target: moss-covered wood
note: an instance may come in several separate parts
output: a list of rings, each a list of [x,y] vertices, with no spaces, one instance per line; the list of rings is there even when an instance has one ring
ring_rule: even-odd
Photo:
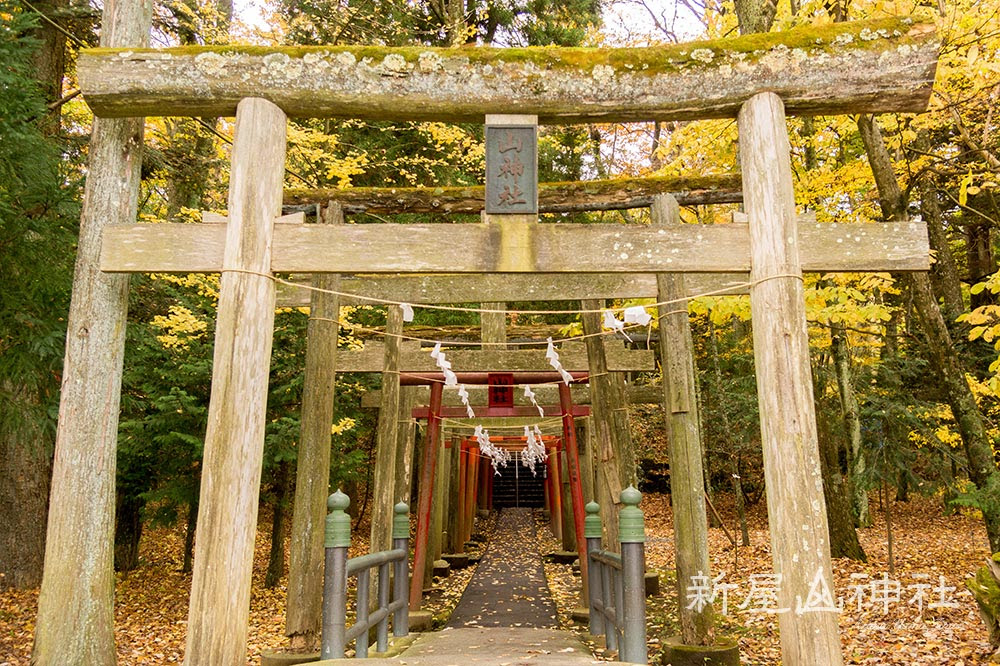
[[[648,207],[657,194],[670,193],[683,205],[738,203],[742,201],[740,174],[726,174],[717,176],[691,177],[661,177],[565,182],[539,183],[539,212],[547,213],[631,209]],[[341,204],[348,213],[398,214],[403,213],[462,213],[477,214],[484,209],[485,191],[483,186],[463,187],[369,188],[291,189],[285,190],[284,201],[285,205],[312,205],[332,200]]]
[[[98,116],[166,115],[231,116],[239,99],[250,96],[268,98],[291,116],[482,122],[486,114],[507,112],[512,108],[537,116],[542,124],[735,117],[740,104],[760,90],[780,94],[790,114],[829,114],[886,111],[920,111],[926,107],[933,81],[938,49],[933,27],[905,18],[891,18],[794,29],[790,31],[658,47],[605,49],[552,47],[511,49],[481,48],[443,49],[416,47],[184,47],[153,50],[93,49],[82,52],[78,67],[84,97]]]
[[[271,271],[282,273],[561,273],[742,272],[750,270],[750,235],[746,224],[692,225],[656,229],[639,225],[593,224],[478,224],[343,225],[275,224]],[[818,224],[808,216],[799,217],[798,232],[802,247],[802,264],[805,271],[926,271],[929,266],[926,226],[916,222],[892,224]],[[226,228],[221,224],[168,224],[112,225],[103,230],[101,270],[108,272],[215,272],[221,270]]]
[[[978,570],[973,578],[966,580],[966,586],[972,594],[977,603],[982,618],[988,629],[991,647],[995,650],[991,662],[1000,662],[1000,553],[996,553]]]

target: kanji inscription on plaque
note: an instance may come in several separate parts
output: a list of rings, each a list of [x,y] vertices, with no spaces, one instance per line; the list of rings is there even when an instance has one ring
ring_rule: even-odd
[[[485,209],[487,214],[537,214],[537,126],[502,126],[486,125],[486,196]]]

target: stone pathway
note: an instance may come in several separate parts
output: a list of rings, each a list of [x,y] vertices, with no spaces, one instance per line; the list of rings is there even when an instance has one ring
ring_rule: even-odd
[[[535,525],[530,509],[507,508],[501,511],[487,549],[447,626],[441,631],[422,634],[397,657],[367,659],[362,662],[351,660],[328,660],[316,664],[345,666],[477,666],[613,666],[614,662],[599,662],[571,632],[557,628],[556,609],[548,589],[535,535]]]
[[[547,586],[541,558],[538,554],[534,520],[529,508],[506,508],[501,511],[487,549],[463,595],[451,616],[448,627],[454,628],[477,627],[514,627],[553,628],[557,626],[557,612]]]

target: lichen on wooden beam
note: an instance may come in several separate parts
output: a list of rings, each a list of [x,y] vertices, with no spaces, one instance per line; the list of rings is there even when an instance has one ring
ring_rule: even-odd
[[[692,177],[657,177],[566,182],[539,183],[539,213],[553,213],[616,210],[649,207],[657,194],[670,193],[683,205],[738,203],[742,200],[742,185],[739,173],[714,176]],[[409,188],[365,187],[309,189],[285,189],[284,200],[285,205],[324,204],[329,201],[340,203],[346,212],[383,214],[419,213],[478,214],[484,209],[485,193],[483,185],[462,187],[413,187]]]
[[[743,101],[764,90],[781,96],[788,115],[840,114],[866,112],[918,112],[926,108],[934,78],[939,45],[933,27],[904,17],[852,22],[717,40],[641,48],[459,48],[344,46],[282,47],[204,46],[157,49],[88,49],[81,52],[77,70],[85,99],[97,116],[232,116],[240,98],[265,97],[294,117],[355,117],[372,119],[482,122],[486,114],[510,111],[537,115],[542,125],[735,117]]]

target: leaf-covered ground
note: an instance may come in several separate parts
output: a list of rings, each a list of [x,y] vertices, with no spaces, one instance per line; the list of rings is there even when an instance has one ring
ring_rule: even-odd
[[[191,576],[182,573],[183,531],[179,529],[155,529],[145,532],[141,545],[141,566],[126,577],[119,576],[116,586],[116,639],[119,665],[182,663],[183,657]],[[275,589],[264,589],[264,582],[270,545],[269,540],[270,529],[269,516],[262,515],[257,534],[249,628],[248,664],[259,665],[260,652],[283,647],[287,644],[284,635],[285,577]],[[0,590],[0,666],[28,666],[36,616],[38,590],[21,592]],[[439,623],[443,622],[457,602],[475,567],[469,567],[436,582],[423,607],[432,612]],[[351,557],[367,552],[367,542],[368,524],[364,523],[354,530]]]
[[[876,664],[969,666],[986,663],[988,648],[985,629],[962,581],[980,566],[987,554],[985,534],[980,520],[964,515],[942,516],[939,500],[915,497],[908,503],[893,503],[896,564],[894,579],[902,585],[901,601],[882,613],[882,606],[866,602],[859,611],[850,602],[839,618],[846,662],[850,664]],[[181,573],[182,531],[161,529],[148,532],[143,541],[140,568],[118,581],[116,592],[116,631],[119,661],[123,666],[182,662],[190,576]],[[750,575],[771,571],[764,503],[750,509],[750,547],[734,550],[721,529],[710,529],[713,574],[726,573],[725,581],[739,585],[731,594],[728,618],[723,621],[724,633],[739,638],[743,665],[776,665],[780,656],[775,618],[738,610],[749,588]],[[649,602],[651,663],[657,663],[660,639],[677,632],[673,568],[673,529],[668,496],[649,494],[643,500],[648,535],[647,558],[649,569],[661,573],[661,593]],[[284,646],[284,581],[272,591],[262,588],[268,550],[269,524],[262,520],[259,531],[251,607],[248,664],[258,664],[260,651]],[[0,666],[28,666],[38,591],[20,592],[0,591]],[[888,572],[884,519],[879,515],[877,499],[873,496],[874,527],[859,530],[869,563],[835,560],[835,593],[849,601],[853,586],[868,584]],[[579,605],[579,579],[568,566],[546,563],[546,571],[564,626],[571,626],[569,611]],[[441,622],[456,603],[474,570],[472,566],[436,583],[426,605]],[[907,602],[916,590],[905,586],[924,584],[938,586],[942,574],[948,587],[957,588],[948,595],[958,608],[919,611]],[[538,530],[542,553],[562,548],[545,530]],[[736,535],[732,510],[723,497],[716,502],[732,533]],[[363,553],[367,545],[358,539],[351,554]],[[928,597],[937,600],[937,593],[928,590]],[[364,524],[355,533],[368,533]]]
[[[880,515],[878,498],[872,495],[873,526],[858,531],[869,560],[866,564],[843,559],[834,560],[835,585],[834,594],[843,598],[846,607],[839,617],[846,664],[875,664],[968,666],[987,663],[989,647],[985,627],[963,582],[989,555],[982,521],[966,515],[942,516],[940,499],[915,497],[905,503],[893,502],[891,521],[894,533],[895,574],[889,577],[884,516]],[[751,546],[735,551],[721,528],[709,529],[713,577],[725,572],[723,581],[739,586],[730,592],[728,613],[722,622],[723,634],[739,639],[742,664],[765,666],[780,663],[777,623],[774,615],[758,614],[739,609],[750,589],[750,575],[771,573],[771,564],[764,501],[751,509],[749,520]],[[661,638],[679,633],[676,610],[673,527],[668,495],[647,494],[642,501],[647,531],[647,568],[660,574],[661,592],[648,603],[650,663],[658,664]],[[564,626],[573,626],[568,613],[579,604],[579,577],[571,572],[571,566],[546,563],[546,570]],[[878,603],[872,599],[872,589],[893,588],[892,580],[900,583],[900,602]],[[715,502],[733,537],[740,538],[732,509],[724,497]],[[941,602],[940,576],[944,576],[945,602],[958,604],[956,608],[927,609],[929,602]],[[540,530],[543,550],[561,550],[561,545],[546,531]],[[911,599],[922,590],[927,596],[922,614]],[[593,646],[583,627],[574,625],[584,641]],[[860,610],[854,594],[864,592]]]

